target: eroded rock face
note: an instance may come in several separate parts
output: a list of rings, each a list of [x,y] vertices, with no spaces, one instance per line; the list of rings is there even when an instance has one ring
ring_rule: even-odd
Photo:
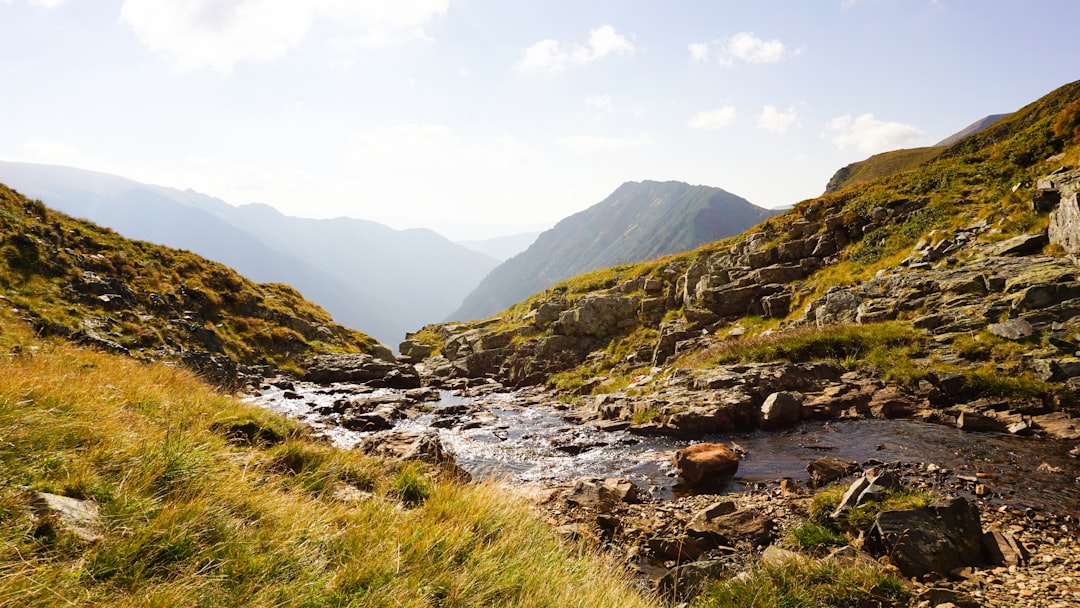
[[[304,375],[304,381],[322,383],[345,382],[361,382],[373,387],[399,388],[404,389],[418,388],[421,384],[419,375],[415,368],[410,365],[383,360],[367,354],[354,353],[350,354],[330,354],[313,357]]]
[[[729,448],[721,444],[709,443],[699,443],[677,451],[673,458],[673,462],[679,474],[687,481],[693,484],[711,482],[724,477],[729,477],[737,471],[740,458]]]

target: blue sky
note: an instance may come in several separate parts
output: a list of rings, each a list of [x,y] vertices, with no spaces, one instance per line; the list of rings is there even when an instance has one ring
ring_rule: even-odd
[[[763,206],[782,206],[818,195],[836,168],[884,150],[932,144],[985,115],[1015,110],[1077,77],[1080,40],[1061,25],[1079,21],[1080,2],[913,0],[726,1],[564,0],[0,0],[0,126],[0,159],[76,166],[214,195],[232,203],[263,202],[294,216],[353,216],[401,227],[426,226],[453,238],[478,238],[545,226],[600,201],[625,180],[670,179],[721,187]]]

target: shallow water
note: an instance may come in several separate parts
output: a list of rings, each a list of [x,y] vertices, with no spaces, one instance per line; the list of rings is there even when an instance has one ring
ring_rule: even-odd
[[[996,494],[987,501],[1022,509],[1028,507],[1080,518],[1080,462],[1068,456],[1069,444],[1038,438],[1027,438],[1001,434],[964,432],[952,427],[906,420],[854,420],[848,421],[806,422],[786,432],[757,432],[706,437],[707,441],[737,444],[747,452],[736,475],[721,491],[737,492],[757,483],[789,478],[804,483],[808,480],[805,464],[825,454],[841,460],[865,463],[872,459],[887,462],[933,463],[966,477],[976,477]],[[491,415],[476,428],[439,429],[443,444],[455,453],[458,464],[475,476],[528,483],[565,481],[580,477],[628,477],[660,499],[671,498],[679,488],[669,454],[691,442],[659,437],[638,437],[622,431],[610,433],[567,422],[553,409],[539,406],[521,407],[513,394],[492,395],[474,400],[444,392],[440,401],[423,405],[435,411],[401,421],[397,428],[427,428],[437,419],[439,408],[463,404],[479,405]],[[344,449],[354,446],[365,434],[326,424],[314,411],[358,389],[351,385],[322,386],[297,384],[293,391],[299,398],[286,398],[286,391],[270,387],[251,401],[306,422]],[[1063,470],[1059,473],[1038,470],[1042,463]],[[382,390],[364,394],[376,396],[393,392]]]

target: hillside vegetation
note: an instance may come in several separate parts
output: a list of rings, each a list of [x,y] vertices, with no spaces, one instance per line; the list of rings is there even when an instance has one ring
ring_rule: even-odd
[[[1003,378],[1015,383],[1018,394],[1047,396],[1050,389],[1032,377],[1050,378],[1021,361],[1020,351],[1035,359],[1058,357],[1076,350],[1069,332],[1076,324],[1064,290],[1054,309],[1033,310],[1021,291],[1052,279],[1070,283],[1075,272],[1056,244],[1032,258],[1002,258],[993,247],[1017,235],[1045,236],[1047,217],[1032,208],[1036,180],[1076,161],[1080,132],[1080,84],[1072,82],[993,125],[902,169],[804,202],[738,236],[647,263],[616,266],[575,277],[536,294],[483,322],[430,326],[412,336],[412,341],[428,343],[453,366],[440,368],[440,359],[430,361],[437,375],[493,376],[511,384],[551,383],[568,390],[601,393],[622,388],[657,365],[705,364],[709,358],[675,359],[676,344],[683,355],[711,346],[730,332],[743,337],[808,325],[899,323],[922,337],[906,352],[886,350],[887,370],[902,365],[912,371],[896,374],[914,385],[930,371],[967,373],[972,384],[999,395],[1001,386],[987,384],[987,378]],[[1032,322],[1036,334],[1028,343],[1012,345],[1012,355],[982,356],[968,342],[991,343],[986,325],[1012,317]],[[862,354],[847,364],[876,365]],[[668,372],[655,377],[660,385]]]
[[[319,352],[373,352],[378,344],[372,338],[334,323],[330,315],[285,284],[255,284],[227,267],[188,252],[129,239],[85,221],[75,220],[0,184],[0,292],[40,333],[66,336],[74,340],[145,359],[179,359],[216,375],[225,385],[236,376],[235,364],[295,369],[302,357]]]
[[[0,565],[0,607],[89,606],[416,606],[533,606],[650,606],[611,565],[582,548],[561,543],[555,532],[515,500],[489,485],[466,485],[440,477],[426,465],[375,460],[313,441],[293,423],[214,392],[185,370],[77,347],[57,339],[41,339],[6,307],[0,309]],[[99,510],[99,518],[82,537],[29,508],[32,493],[41,491],[89,501]]]

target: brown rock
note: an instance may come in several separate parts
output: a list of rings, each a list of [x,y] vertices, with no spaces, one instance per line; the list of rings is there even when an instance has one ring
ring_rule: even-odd
[[[698,483],[706,480],[733,475],[738,470],[739,458],[732,450],[722,444],[708,443],[698,443],[677,451],[673,458],[673,462],[679,474],[687,481],[691,483]]]
[[[810,482],[813,487],[820,487],[847,476],[860,470],[858,463],[850,462],[845,462],[832,457],[826,456],[815,460],[806,465],[806,469],[810,475]]]

